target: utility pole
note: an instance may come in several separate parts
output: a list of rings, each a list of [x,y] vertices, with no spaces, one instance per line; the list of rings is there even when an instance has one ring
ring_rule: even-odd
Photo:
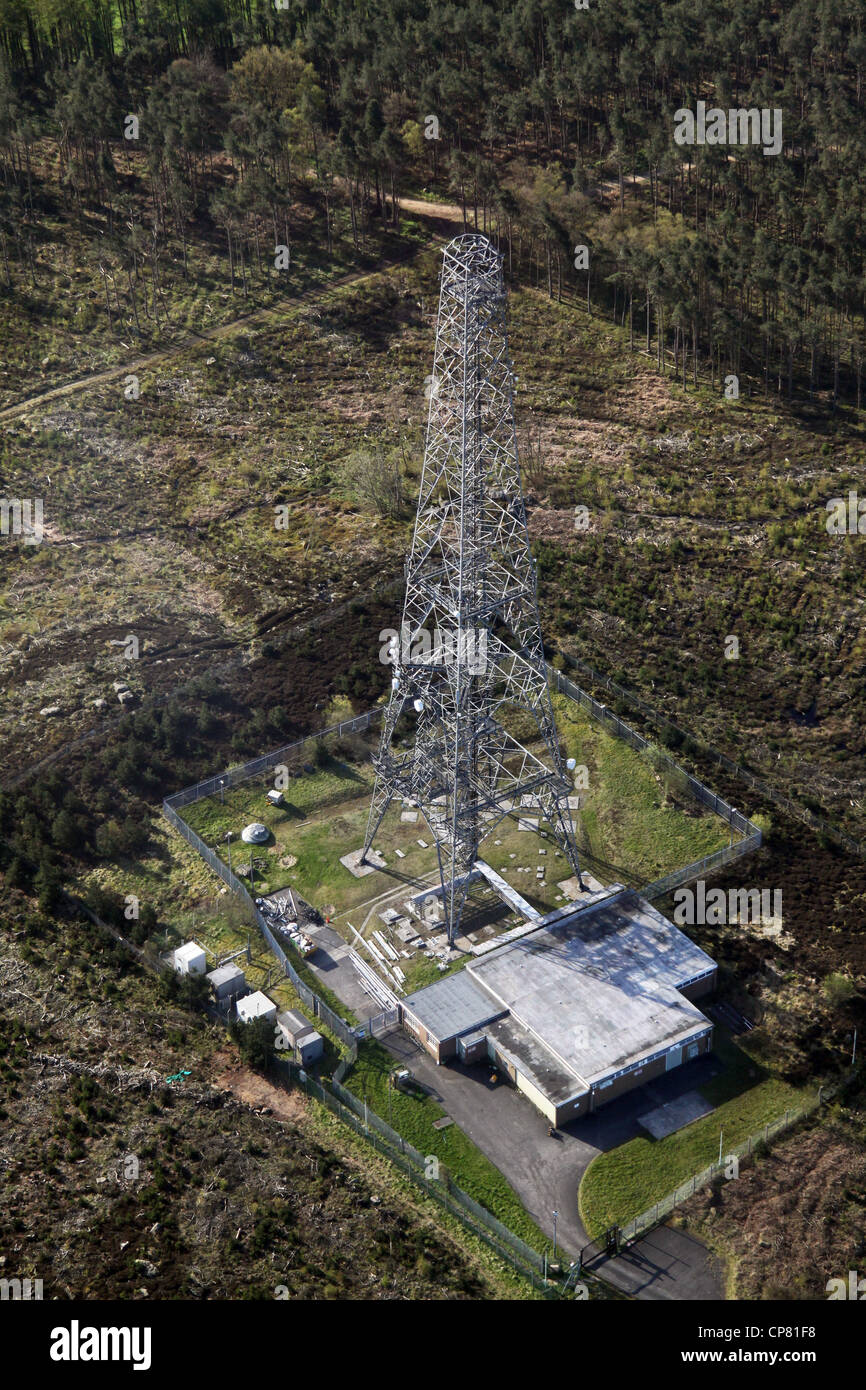
[[[449,944],[454,942],[481,843],[512,810],[533,810],[548,827],[583,888],[568,798],[573,789],[565,771],[553,714],[537,604],[536,566],[531,554],[518,460],[513,405],[514,374],[508,350],[502,256],[483,235],[457,236],[444,251],[425,452],[412,545],[406,566],[406,592],[389,702],[384,719],[362,863],[394,798],[418,805],[435,841]],[[394,736],[404,710],[415,718],[415,733],[408,747]],[[516,718],[533,730],[526,743],[540,748],[540,757],[510,732]]]

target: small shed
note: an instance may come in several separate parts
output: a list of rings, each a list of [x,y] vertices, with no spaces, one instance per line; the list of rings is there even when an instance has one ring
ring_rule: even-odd
[[[287,1010],[277,1016],[277,1025],[288,1043],[297,1053],[299,1059],[305,1066],[323,1055],[324,1041],[322,1037],[299,1011]]]
[[[173,956],[173,965],[176,972],[185,975],[204,975],[206,971],[206,958],[205,951],[193,941],[188,941],[174,951]]]
[[[228,964],[209,972],[206,977],[218,1002],[228,1001],[246,993],[247,987],[244,971],[233,964]]]
[[[248,1023],[261,1018],[268,1020],[275,1020],[277,1015],[277,1005],[261,991],[256,991],[238,1000],[237,1007],[237,1017],[240,1022]]]

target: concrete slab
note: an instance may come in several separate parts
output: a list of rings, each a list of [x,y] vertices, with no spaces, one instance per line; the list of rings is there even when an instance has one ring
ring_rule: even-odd
[[[565,880],[561,881],[557,885],[565,897],[572,900],[576,900],[583,895],[576,875]]]
[[[674,1133],[694,1121],[712,1112],[713,1108],[697,1091],[690,1091],[637,1117],[638,1124],[657,1140]]]
[[[362,865],[360,861],[363,851],[363,847],[340,858],[340,862],[355,878],[361,878],[387,866],[384,858],[378,851],[371,849],[367,855],[367,863]]]
[[[415,823],[418,819],[418,811],[403,811],[400,818],[403,823]]]
[[[537,818],[525,817],[518,818],[518,830],[523,831],[536,831],[539,826],[539,821]]]

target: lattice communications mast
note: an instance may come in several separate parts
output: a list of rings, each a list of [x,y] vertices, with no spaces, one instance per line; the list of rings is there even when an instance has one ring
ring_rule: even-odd
[[[375,765],[377,775],[364,846],[366,856],[391,801],[398,797],[418,805],[436,842],[449,942],[455,939],[480,844],[511,811],[537,815],[553,835],[581,883],[578,857],[546,672],[518,458],[513,409],[513,370],[508,352],[502,258],[484,236],[462,234],[445,247],[424,461],[412,544],[406,567],[406,593],[392,688]],[[416,715],[415,729],[398,742],[395,731],[404,708]]]

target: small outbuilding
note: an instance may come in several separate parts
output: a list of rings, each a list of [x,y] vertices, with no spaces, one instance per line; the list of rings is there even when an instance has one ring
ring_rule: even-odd
[[[219,1002],[226,1002],[243,995],[248,991],[244,971],[233,964],[227,964],[208,973],[206,977],[212,989],[215,999]]]
[[[206,971],[206,953],[194,940],[185,943],[173,952],[172,961],[175,972],[185,975],[204,975]]]
[[[322,1056],[325,1042],[322,1037],[299,1011],[287,1010],[278,1015],[277,1024],[286,1041],[296,1053],[302,1064],[308,1065]]]
[[[240,1022],[248,1023],[261,1018],[268,1020],[275,1020],[277,1015],[277,1005],[266,995],[261,991],[256,991],[238,1000],[237,1005],[237,1017]]]

